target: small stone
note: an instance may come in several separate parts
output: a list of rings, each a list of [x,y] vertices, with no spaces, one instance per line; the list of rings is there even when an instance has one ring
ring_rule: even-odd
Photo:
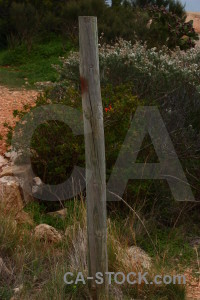
[[[20,286],[13,289],[14,293],[16,294],[20,292],[21,292],[21,291],[23,288],[23,284],[20,285]]]
[[[21,195],[19,184],[15,178],[11,176],[6,176],[1,178],[0,179],[0,204],[2,204],[5,212],[10,213],[12,212],[15,215],[21,211],[23,211],[22,210],[24,206],[23,201]]]
[[[31,181],[30,166],[28,165],[24,165],[16,166],[18,165],[14,165],[12,166],[7,166],[3,168],[1,173],[0,174],[0,178],[5,177],[11,177],[15,178],[16,182],[19,184],[20,188],[21,195],[23,196],[23,200],[24,204],[27,204],[35,200],[34,199],[32,196],[31,191]],[[26,175],[28,176],[24,176],[24,173],[28,174]]]
[[[118,249],[117,260],[119,260],[128,271],[132,272],[133,270],[138,271],[150,270],[150,269],[152,265],[151,259],[145,251],[140,248],[136,246],[133,246],[126,249],[122,249],[119,245]]]
[[[33,183],[38,186],[41,186],[43,184],[41,179],[39,177],[35,177],[33,180]]]
[[[51,243],[57,243],[62,241],[62,237],[60,233],[53,227],[49,225],[45,224],[41,224],[35,227],[35,229],[34,234],[36,238],[37,239],[47,241]]]
[[[8,160],[6,160],[1,154],[0,157],[0,167],[2,167],[6,165],[7,163],[8,165]]]
[[[36,178],[33,178],[32,193],[33,195],[39,193],[40,189],[43,184],[42,180],[38,177],[34,177]]]

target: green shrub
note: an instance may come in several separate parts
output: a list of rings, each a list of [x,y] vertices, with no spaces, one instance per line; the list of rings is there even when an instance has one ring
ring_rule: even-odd
[[[10,11],[10,22],[12,29],[10,34],[8,37],[10,46],[16,46],[16,37],[18,38],[20,43],[26,43],[28,50],[30,50],[32,46],[33,38],[36,33],[38,29],[39,16],[36,10],[32,4],[28,3],[18,3],[14,2],[11,4]]]
[[[129,42],[120,40],[114,46],[104,45],[100,48],[100,63],[105,129],[107,176],[108,179],[115,162],[136,108],[139,105],[157,105],[159,108],[180,160],[186,172],[190,174],[189,181],[195,188],[195,194],[198,198],[198,184],[194,178],[199,176],[199,170],[198,166],[199,158],[197,154],[198,144],[198,129],[190,126],[191,113],[198,117],[197,105],[199,97],[199,50],[191,49],[186,52],[178,50],[172,52],[165,48],[161,50],[150,49],[139,43],[133,45]],[[35,132],[31,144],[33,149],[32,162],[35,172],[44,182],[54,184],[60,183],[68,178],[75,164],[79,166],[84,166],[84,145],[83,136],[74,136],[67,126],[60,122],[50,122],[43,123]],[[148,199],[143,206],[143,211],[150,216],[154,208],[154,215],[167,226],[173,224],[180,208],[179,204],[175,205],[169,189],[165,181],[159,180],[155,182],[147,181],[129,184],[125,196],[130,202],[137,198],[136,208],[141,205],[140,199]],[[37,108],[46,103],[62,104],[82,110],[79,77],[79,53],[72,53],[68,58],[63,60],[63,66],[57,68],[60,75],[59,83],[54,83],[52,88],[39,98],[36,104]],[[152,142],[146,139],[142,147],[147,149],[139,154],[138,161],[147,162],[150,154],[151,162],[155,162],[156,158],[151,148],[145,148]],[[155,206],[155,200],[158,196],[160,202]],[[22,143],[23,149],[27,149],[27,145]]]
[[[186,16],[184,15],[180,17],[168,10],[163,7],[159,8],[160,7],[155,7],[149,6],[147,9],[152,19],[152,23],[150,26],[149,38],[147,41],[148,44],[159,47],[161,45],[165,45],[169,47],[167,48],[173,49],[177,46],[184,50],[188,49],[195,46],[195,41],[198,40],[198,34],[194,30],[193,25],[193,21],[186,22]],[[156,36],[157,38],[157,44],[156,41]]]
[[[45,183],[56,184],[63,182],[69,177],[75,165],[82,167],[84,167],[85,160],[84,145],[84,136],[74,136],[71,130],[66,124],[55,120],[56,121],[49,121],[42,124],[35,130],[31,143],[31,147],[33,151],[32,160],[33,168],[35,172]],[[122,144],[131,120],[131,118],[138,104],[138,98],[132,95],[132,88],[128,85],[121,85],[117,87],[113,87],[108,85],[102,91],[105,120],[106,152],[107,164],[107,174],[109,174],[111,169],[115,162],[117,155]],[[58,104],[63,104],[80,110],[82,109],[80,92],[72,88],[64,88],[63,93],[63,98],[59,99],[57,98],[56,89],[51,90],[39,98],[36,105],[38,107],[45,104],[48,104],[50,97],[51,103]],[[27,149],[27,145],[22,143],[25,141],[23,139],[18,147],[22,147],[25,152]],[[24,113],[15,111],[15,116],[23,117]]]
[[[26,0],[16,1],[10,0],[8,1],[0,1],[0,45],[14,47],[18,46],[22,43],[26,43],[29,51],[33,44],[35,39],[50,40],[52,35],[57,35],[65,39],[72,40],[74,44],[78,45],[78,16],[89,15],[93,15],[98,17],[98,23],[99,33],[104,32],[104,39],[108,42],[115,41],[115,39],[120,37],[133,42],[137,40],[148,41],[149,47],[167,45],[172,48],[178,45],[184,49],[192,46],[196,37],[191,23],[185,29],[185,12],[182,5],[178,2],[173,0],[161,1],[133,1],[132,5],[129,1],[114,1],[112,6],[106,4],[104,0],[80,0],[56,1],[52,0],[46,1],[24,1]],[[177,24],[181,23],[178,29],[180,33],[176,36]],[[153,25],[149,29],[149,22],[153,19]],[[146,4],[151,5],[149,10],[146,8]],[[182,36],[187,36],[186,41],[184,38],[181,40]],[[168,27],[168,22],[171,27]]]
[[[144,8],[148,5],[153,7],[154,6],[159,7],[163,7],[167,9],[168,9],[168,11],[173,13],[180,17],[183,17],[185,14],[184,5],[178,0],[134,0],[132,1],[134,6],[138,6]]]

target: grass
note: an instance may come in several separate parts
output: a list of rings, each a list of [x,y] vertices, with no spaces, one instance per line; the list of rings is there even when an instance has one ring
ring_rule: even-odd
[[[20,300],[33,299],[59,299],[89,299],[89,293],[88,284],[84,285],[82,283],[67,285],[64,283],[63,276],[68,270],[75,274],[82,271],[87,276],[86,270],[83,263],[86,258],[86,209],[84,201],[76,200],[67,202],[66,206],[67,212],[66,219],[61,223],[54,224],[63,235],[63,241],[58,244],[49,244],[44,241],[39,241],[34,238],[33,231],[34,227],[28,227],[24,225],[19,225],[15,227],[12,216],[4,216],[0,209],[0,256],[6,264],[7,268],[12,271],[12,278],[0,277],[0,299],[7,300],[14,296],[13,289],[22,285],[22,288],[17,296]],[[120,292],[125,300],[135,299],[166,300],[184,300],[186,294],[185,287],[181,285],[161,285],[157,286],[153,285],[129,285],[125,284],[121,286],[115,285],[114,281],[110,289]],[[108,219],[108,245],[109,271],[117,272],[122,271],[126,274],[130,271],[130,267],[123,263],[116,254],[118,246],[122,255],[128,244],[125,239],[121,239],[121,235],[119,231],[119,224],[115,224],[115,221]],[[45,222],[51,224],[56,220],[47,215],[44,206],[40,206],[36,203],[32,203],[25,209],[34,217],[35,225]],[[150,278],[156,274],[170,274],[162,263],[162,257],[160,260],[158,269],[152,256],[153,265],[149,273]],[[121,229],[129,226],[127,220],[121,220]],[[126,233],[127,239],[132,237],[133,231],[130,227]],[[174,266],[170,262],[171,271],[174,271]],[[110,299],[119,299],[111,294]]]
[[[52,64],[60,64],[59,56],[64,57],[74,48],[68,40],[64,45],[62,40],[54,38],[49,42],[40,44],[36,43],[33,46],[30,52],[28,52],[27,47],[24,45],[19,46],[14,49],[0,50],[0,85],[4,85],[12,88],[21,87],[32,88],[36,82],[45,81],[50,81],[54,82],[57,78],[57,73],[52,66]]]
[[[127,299],[139,299],[158,300],[182,300],[186,299],[186,294],[185,287],[181,285],[177,285],[171,284],[170,285],[162,286],[143,286],[143,288],[129,288],[127,286],[125,291],[127,296],[126,300]]]

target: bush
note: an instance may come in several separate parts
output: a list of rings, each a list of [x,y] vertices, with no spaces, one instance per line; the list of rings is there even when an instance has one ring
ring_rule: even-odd
[[[16,36],[18,39],[19,43],[25,43],[27,44],[27,48],[30,50],[32,46],[33,39],[38,29],[39,16],[34,6],[29,3],[18,3],[14,2],[11,4],[10,11],[10,16],[11,32],[9,36],[8,37],[10,46],[16,46]]]
[[[56,121],[48,121],[38,127],[33,136],[31,145],[32,153],[32,162],[35,172],[45,183],[52,184],[56,184],[64,182],[70,175],[75,165],[82,167],[84,167],[85,157],[83,136],[74,136],[71,130],[66,124]],[[138,98],[132,95],[132,88],[128,85],[122,85],[115,87],[108,85],[102,91],[104,109],[105,121],[106,150],[107,164],[107,174],[109,174],[111,169],[115,162],[116,158],[125,136],[130,123],[131,117],[135,110],[138,104]],[[63,88],[63,98],[57,97],[57,90],[55,89],[49,91],[38,99],[36,106],[39,107],[42,105],[49,103],[50,98],[52,104],[63,104],[81,110],[81,96],[80,91],[78,91],[73,88]],[[24,154],[27,150],[27,145],[23,139],[19,146],[24,150]],[[15,115],[18,116],[23,117],[24,113],[15,111]],[[21,124],[23,130],[23,124]]]
[[[168,48],[173,49],[177,46],[184,50],[191,48],[195,46],[195,41],[198,40],[198,34],[194,30],[193,25],[193,21],[185,22],[186,18],[185,15],[181,17],[177,16],[176,14],[169,11],[163,7],[159,8],[160,7],[155,7],[149,6],[148,11],[152,19],[152,23],[150,26],[150,30],[148,42],[151,46],[153,42],[155,46],[166,45]],[[156,36],[157,38],[157,45],[156,42]]]
[[[147,6],[147,5],[151,6],[158,7],[158,8],[163,7],[167,9],[168,9],[168,11],[173,13],[180,17],[183,17],[185,14],[184,5],[178,0],[134,0],[132,1],[134,6],[138,6],[143,8]]]
[[[183,88],[183,86],[193,88],[198,92],[200,92],[199,78],[200,74],[199,62],[200,56],[200,51],[197,49],[191,49],[186,52],[182,51],[178,48],[174,51],[170,51],[166,46],[159,50],[155,47],[150,49],[145,45],[138,42],[134,44],[120,39],[113,45],[103,44],[99,49],[101,80],[102,85],[110,84],[115,85],[131,82],[134,93],[148,99],[156,99],[172,92],[175,88],[178,90]],[[60,83],[79,85],[79,52],[72,52],[68,58],[62,60],[62,67],[56,66],[56,68],[60,75]]]
[[[196,179],[199,175],[199,133],[197,123],[199,110],[200,96],[199,81],[200,71],[199,66],[200,52],[196,49],[191,49],[186,52],[180,50],[172,51],[165,47],[161,50],[150,49],[139,43],[133,44],[120,39],[114,46],[104,44],[100,49],[100,62],[106,145],[107,179],[110,174],[130,124],[133,115],[138,105],[155,105],[159,108],[180,160],[197,197],[199,188]],[[32,140],[32,164],[37,175],[46,183],[57,184],[62,182],[68,178],[75,164],[79,166],[84,166],[84,144],[83,137],[74,137],[68,127],[62,123],[51,121],[43,124],[36,130]],[[137,197],[136,205],[141,205],[140,199],[148,198],[148,202],[143,204],[143,211],[150,215],[153,205],[154,213],[161,222],[168,226],[172,224],[180,208],[180,203],[175,204],[166,183],[161,180],[152,183],[150,179],[144,182],[130,183],[125,194],[126,199],[132,202]],[[59,83],[54,83],[51,89],[38,99],[36,106],[40,107],[46,103],[62,104],[82,110],[79,76],[79,54],[74,52],[67,59],[63,59],[62,67],[56,67],[60,75]],[[152,142],[146,138],[142,146],[145,150],[140,153],[138,158],[140,162],[149,162],[149,158],[154,162],[155,154],[149,146]],[[27,146],[22,138],[19,145],[26,154]],[[159,202],[155,208],[155,201],[159,197]],[[24,115],[19,112],[19,117]],[[24,123],[20,125],[23,129]]]
[[[180,3],[172,0],[162,1],[137,1],[131,5],[129,1],[123,1],[123,5],[117,0],[112,6],[106,5],[105,0],[80,0],[56,1],[52,0],[46,1],[11,1],[0,2],[0,44],[5,45],[18,46],[22,42],[26,42],[28,47],[31,48],[33,40],[37,37],[43,40],[51,39],[52,34],[61,36],[68,39],[72,40],[74,44],[78,45],[78,16],[89,15],[93,15],[98,17],[98,22],[99,32],[104,32],[105,41],[110,42],[120,37],[133,42],[137,40],[148,41],[148,47],[166,45],[172,48],[178,45],[185,49],[189,47],[193,47],[196,36],[191,23],[185,24],[185,13],[183,8]],[[148,10],[144,4],[151,4]],[[149,26],[151,21],[153,18],[153,24]],[[176,27],[178,22],[178,30]]]

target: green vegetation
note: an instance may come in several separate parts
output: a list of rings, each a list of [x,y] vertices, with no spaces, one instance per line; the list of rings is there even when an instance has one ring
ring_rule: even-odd
[[[74,275],[75,280],[77,273],[82,271],[86,279],[87,271],[84,266],[84,262],[86,258],[86,209],[83,199],[79,200],[75,199],[67,204],[67,217],[59,222],[63,222],[63,228],[57,227],[60,232],[64,233],[62,242],[56,244],[38,240],[34,236],[34,226],[43,221],[44,211],[37,203],[30,205],[28,209],[30,214],[34,214],[37,221],[31,228],[24,225],[16,227],[12,214],[10,216],[0,213],[1,228],[0,229],[0,253],[8,268],[13,268],[12,280],[4,273],[0,279],[0,296],[2,300],[9,300],[14,294],[13,288],[20,287],[19,291],[16,295],[21,299],[50,299],[89,299],[89,293],[88,284],[84,285],[82,283],[67,285],[64,282],[63,277],[66,272],[70,270]],[[186,293],[185,286],[177,284],[161,285],[130,285],[126,284],[121,286],[115,285],[113,282],[110,288],[110,299],[115,300],[121,295],[126,300],[133,298],[156,300],[164,299],[169,300],[186,299]],[[129,217],[120,221],[120,227],[117,226],[116,220],[108,219],[108,240],[109,270],[116,272],[123,270],[126,275],[130,270],[130,259],[124,261],[120,259],[127,248],[127,241],[132,241],[133,237],[133,231],[130,226],[134,217],[129,214]],[[157,255],[153,252],[152,259],[151,275],[150,273],[147,280],[152,280],[156,274],[171,274],[175,271],[174,264],[178,255],[182,251],[182,244],[177,249],[177,256],[171,254],[164,249]],[[153,242],[175,243],[174,237],[170,240],[165,236],[158,235]],[[183,272],[184,262],[179,264],[176,269],[176,274]],[[159,256],[163,254],[168,264],[163,263],[163,258]],[[126,238],[123,237],[123,232],[126,228]],[[197,270],[196,266],[193,270]]]
[[[145,28],[146,24],[141,22],[142,30],[134,20],[137,19],[138,9],[142,8],[140,15],[144,22],[146,19],[145,14],[145,4],[162,6],[166,8],[170,13],[174,13],[181,18],[184,16],[184,9],[180,2],[175,0],[143,1],[124,1],[118,0],[112,2],[112,6],[107,5],[104,0],[72,0],[58,1],[54,0],[44,1],[17,0],[17,1],[10,0],[6,1],[0,1],[0,46],[8,46],[12,47],[18,44],[25,43],[30,51],[36,37],[39,37],[48,39],[53,34],[77,40],[78,25],[77,20],[79,15],[96,15],[98,18],[100,32],[103,31],[109,40],[114,39],[120,36],[124,38],[128,38],[134,40],[134,32],[136,29],[136,34],[140,39],[146,32],[145,36],[148,36]]]
[[[156,105],[160,110],[184,169],[189,181],[194,188],[195,196],[199,198],[199,184],[196,180],[199,170],[196,166],[200,161],[197,154],[198,144],[198,122],[192,123],[194,127],[191,129],[191,114],[197,118],[198,112],[191,98],[199,100],[199,50],[191,49],[186,52],[180,50],[172,51],[165,47],[158,51],[154,48],[150,49],[141,43],[134,44],[120,39],[113,45],[104,44],[100,49],[100,62],[102,95],[104,114],[106,149],[107,180],[108,179],[116,160],[133,115],[138,105]],[[135,245],[139,246],[149,254],[153,261],[153,269],[152,274],[170,274],[174,272],[183,274],[188,268],[192,268],[193,272],[198,272],[198,266],[196,262],[199,246],[193,250],[191,242],[199,234],[198,203],[185,203],[175,202],[165,181],[159,180],[139,180],[129,183],[123,197],[125,202],[107,203],[109,236],[108,241],[109,269],[115,271],[126,269],[122,259],[119,262],[119,253],[123,253],[126,249]],[[36,174],[46,183],[57,184],[67,179],[71,173],[74,165],[84,166],[84,144],[83,137],[75,137],[67,126],[61,122],[55,121],[49,121],[41,125],[34,133],[31,146],[32,152],[32,165]],[[62,59],[62,65],[56,67],[59,79],[41,95],[37,98],[36,107],[42,109],[43,104],[62,104],[82,111],[79,75],[79,54],[73,51],[66,59]],[[152,299],[185,299],[185,287],[180,285],[142,286],[122,286],[124,300],[133,297],[144,299],[146,295]],[[80,220],[81,209],[74,209],[73,201],[62,201],[69,213],[64,221],[48,215],[47,211],[61,208],[60,203],[53,207],[49,202],[44,206],[39,204],[27,208],[37,225],[42,222],[55,226],[59,230],[64,231],[67,226],[73,226],[73,215]],[[138,155],[137,162],[157,162],[157,158],[148,135],[142,145],[143,150]],[[79,286],[66,288],[67,293],[74,295],[74,300],[81,296]],[[19,149],[23,149],[24,159],[26,159],[27,147],[25,139],[20,139]],[[27,110],[15,111],[15,115],[21,118],[26,117]],[[19,126],[23,130],[24,122]],[[87,288],[83,292],[87,294]],[[188,148],[188,144],[193,146]]]
[[[78,45],[78,15],[94,15],[98,16],[99,38],[100,72],[105,131],[106,157],[106,175],[108,180],[137,107],[145,105],[158,107],[189,182],[198,201],[200,194],[199,181],[200,171],[199,138],[200,86],[200,51],[193,48],[198,37],[191,22],[186,22],[184,7],[177,0],[141,0],[129,1],[113,0],[111,7],[102,0],[67,0],[63,1],[49,0],[45,1],[33,0],[0,0],[0,84],[15,88],[34,88],[37,82],[50,82],[36,100],[36,108],[43,110],[43,106],[51,104],[59,104],[82,111]],[[24,209],[33,220],[33,224],[15,224],[13,215],[5,216],[0,209],[0,257],[5,261],[8,268],[13,271],[12,279],[0,275],[0,299],[9,300],[14,294],[13,288],[23,285],[18,295],[19,299],[90,299],[88,285],[64,285],[63,276],[66,271],[83,272],[87,276],[86,249],[86,220],[85,191],[74,199],[63,201],[44,201],[36,200],[26,205]],[[137,269],[129,262],[134,256],[129,257],[127,251],[134,247],[141,247],[152,259],[151,278],[155,274],[164,274],[183,273],[192,268],[193,276],[199,274],[198,254],[200,250],[200,246],[192,247],[192,241],[200,235],[199,203],[175,202],[171,194],[168,184],[163,180],[130,180],[123,196],[123,201],[107,203],[108,222],[108,262],[110,271],[123,271],[127,273]],[[68,179],[75,165],[85,167],[84,136],[75,136],[67,125],[57,120],[43,122],[34,132],[29,150],[25,137],[20,138],[24,128],[32,124],[35,108],[25,105],[22,111],[15,110],[13,114],[20,129],[15,136],[19,138],[16,148],[22,155],[17,163],[23,163],[27,157],[27,152],[31,149],[31,161],[34,172],[44,183],[56,185]],[[181,300],[186,299],[186,287],[181,285],[123,285],[119,288],[113,284],[111,289],[114,294],[122,295],[122,299]],[[37,240],[34,235],[34,226],[44,223],[53,226],[62,236],[62,241],[57,244],[49,243],[45,240]],[[137,158],[137,162],[156,163],[158,159],[149,136],[146,135]],[[14,129],[8,123],[8,145],[11,144]],[[61,217],[51,212],[65,208],[67,214]],[[73,121],[79,129],[81,122],[71,115]],[[19,121],[29,115],[29,123]],[[112,294],[109,299],[116,299]]]
[[[135,1],[131,4],[127,1],[113,1],[113,5],[109,6],[102,0],[81,0],[56,1],[52,0],[46,1],[27,1],[21,0],[15,1],[11,0],[5,1],[0,1],[0,84],[15,87],[25,86],[27,88],[33,88],[34,83],[44,81],[56,81],[58,77],[51,64],[59,64],[59,56],[66,57],[69,51],[78,47],[78,15],[96,15],[98,18],[99,33],[104,33],[100,42],[114,42],[116,38],[122,37],[133,42],[140,40],[147,43],[148,47],[160,47],[165,45],[172,49],[179,45],[182,49],[193,47],[198,36],[194,31],[192,23],[185,23],[186,18],[184,8],[176,1]],[[143,5],[147,4],[151,6]]]
[[[58,79],[57,73],[56,72],[52,65],[60,63],[59,56],[65,57],[68,55],[69,51],[73,49],[73,46],[68,42],[64,42],[60,39],[54,37],[51,41],[41,44],[35,43],[32,48],[29,52],[24,44],[13,49],[3,50],[0,53],[0,84],[4,85],[8,85],[12,87],[17,87],[24,86],[27,88],[33,88],[33,85],[37,82],[49,81],[53,82]]]

